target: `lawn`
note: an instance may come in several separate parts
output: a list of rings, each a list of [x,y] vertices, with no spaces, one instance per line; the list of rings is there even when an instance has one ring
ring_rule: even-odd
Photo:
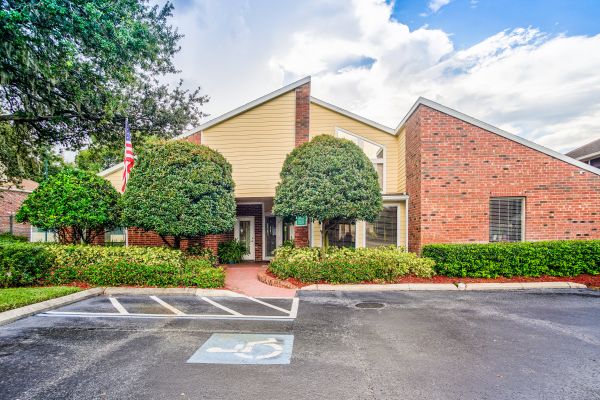
[[[56,287],[40,287],[12,288],[0,289],[0,312],[6,311],[12,309],[43,301],[77,292],[81,289],[77,287],[58,286]]]

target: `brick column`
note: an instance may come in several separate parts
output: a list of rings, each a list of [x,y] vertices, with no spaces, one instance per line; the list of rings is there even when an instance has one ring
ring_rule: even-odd
[[[185,138],[184,141],[190,142],[197,145],[201,145],[201,131],[198,132]]]
[[[310,82],[309,82],[295,89],[296,97],[295,122],[295,146],[297,147],[309,141],[310,111]],[[294,226],[294,243],[296,247],[305,247],[309,246],[309,226],[302,227]]]
[[[421,151],[421,130],[419,116],[421,109],[419,108],[411,115],[406,124],[405,153],[406,177],[406,190],[409,197],[408,206],[408,250],[412,252],[419,252],[421,247]]]

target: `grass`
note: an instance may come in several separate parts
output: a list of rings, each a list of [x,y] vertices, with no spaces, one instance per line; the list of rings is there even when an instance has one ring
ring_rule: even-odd
[[[80,288],[67,286],[58,286],[54,287],[33,287],[0,289],[0,312],[1,312],[39,302],[74,293],[80,291]]]

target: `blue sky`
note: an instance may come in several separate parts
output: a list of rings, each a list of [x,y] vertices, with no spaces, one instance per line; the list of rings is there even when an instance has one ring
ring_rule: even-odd
[[[394,3],[392,18],[406,24],[413,30],[425,25],[435,29],[441,29],[450,34],[457,48],[461,49],[472,45],[498,32],[517,27],[534,27],[548,33],[574,35],[593,35],[600,32],[600,0],[580,0],[576,1],[562,0],[526,0],[522,1],[510,0],[452,0],[434,13],[428,6],[431,0],[421,1],[415,1],[399,0]]]
[[[204,109],[212,118],[307,75],[312,75],[312,92],[314,96],[391,127],[396,126],[419,96],[423,96],[551,148],[563,152],[600,137],[600,18],[600,0],[559,1],[555,0],[422,0],[418,1],[398,0],[313,0],[291,1],[254,0],[175,0],[175,12],[171,22],[185,35],[175,61],[182,73],[164,79],[167,83],[182,78],[189,87],[200,86],[211,99]]]

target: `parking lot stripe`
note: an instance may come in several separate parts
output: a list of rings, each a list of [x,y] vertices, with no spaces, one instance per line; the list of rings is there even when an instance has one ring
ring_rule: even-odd
[[[230,315],[208,314],[187,314],[183,315],[165,314],[156,314],[136,313],[132,314],[110,313],[78,312],[68,311],[48,311],[38,315],[42,317],[57,317],[88,318],[108,317],[109,318],[124,318],[128,319],[133,318],[148,318],[152,319],[161,318],[184,319],[190,319],[225,320],[251,320],[274,321],[279,321],[286,322],[293,321],[293,318],[286,316],[273,316],[251,315]]]
[[[241,316],[243,315],[239,313],[214,301],[206,297],[202,296],[201,295],[201,299],[216,307],[217,307],[236,316]]]
[[[167,303],[162,300],[156,296],[149,296],[150,298],[158,303],[167,309],[171,311],[175,314],[180,315],[185,315],[185,313]]]
[[[297,316],[299,304],[299,299],[298,297],[294,297],[292,300],[292,305],[289,316],[295,319]]]
[[[129,314],[127,310],[123,307],[117,299],[113,297],[109,297],[109,299],[114,307],[118,310],[120,314]]]
[[[244,297],[250,300],[260,304],[271,308],[277,310],[286,314],[290,314],[291,312],[291,310],[287,310],[282,308],[268,303],[258,299],[248,296],[244,295]]]

